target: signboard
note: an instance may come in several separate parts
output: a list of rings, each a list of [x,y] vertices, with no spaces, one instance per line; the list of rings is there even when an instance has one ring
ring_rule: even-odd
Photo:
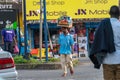
[[[17,21],[17,17],[16,10],[10,9],[0,9],[0,29],[5,27],[7,24],[11,23],[11,24]]]
[[[13,5],[11,4],[0,4],[0,9],[12,9],[13,7]]]
[[[17,18],[16,14],[16,10],[10,9],[0,9],[0,32],[1,34],[1,30],[6,27],[6,25],[10,24],[8,23],[12,23],[16,22]],[[1,39],[2,39],[0,34],[0,41],[1,43]],[[14,23],[14,25],[15,25],[15,24]]]
[[[73,18],[104,18],[109,17],[109,13],[108,15],[109,10],[112,5],[118,5],[119,1],[120,0],[46,0],[47,9],[46,13],[47,17],[47,19],[56,19],[63,15],[67,15],[72,17]],[[26,0],[26,8],[27,20],[39,20],[40,16],[40,0]]]

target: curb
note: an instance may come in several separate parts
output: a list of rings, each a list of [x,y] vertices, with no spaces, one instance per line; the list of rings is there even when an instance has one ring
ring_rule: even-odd
[[[62,69],[62,67],[60,62],[52,62],[54,63],[50,63],[36,64],[17,64],[15,65],[17,70],[31,70],[33,69],[36,70],[34,69],[39,70],[51,70]],[[74,67],[75,66],[80,64],[78,63],[76,63],[75,60],[79,61],[77,60],[79,59],[74,59],[73,62]],[[74,64],[75,64],[75,65],[74,66]]]
[[[43,70],[52,70],[61,69],[62,68],[60,63],[45,63],[43,64],[16,64],[16,69],[19,70],[24,70],[35,69],[38,70],[36,69]]]

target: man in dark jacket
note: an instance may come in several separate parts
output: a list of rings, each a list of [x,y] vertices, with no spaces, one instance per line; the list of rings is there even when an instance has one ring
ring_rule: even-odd
[[[96,66],[94,67],[99,69],[101,64],[103,64],[104,79],[107,80],[120,80],[120,75],[119,77],[120,71],[120,33],[119,29],[120,31],[120,27],[119,14],[120,14],[119,7],[117,6],[112,6],[109,13],[111,18],[102,20],[95,34],[95,38],[91,49],[89,57],[94,64]]]

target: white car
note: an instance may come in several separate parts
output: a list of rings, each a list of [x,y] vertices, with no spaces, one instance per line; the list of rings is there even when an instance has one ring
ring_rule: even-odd
[[[17,80],[18,73],[17,73],[16,69],[13,58],[11,54],[12,53],[6,52],[8,51],[3,51],[0,46],[0,80]]]

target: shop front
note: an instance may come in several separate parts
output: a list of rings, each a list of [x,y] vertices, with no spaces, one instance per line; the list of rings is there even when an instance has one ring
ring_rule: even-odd
[[[88,21],[82,20],[84,21],[78,21],[73,24],[75,29],[74,39],[77,39],[77,41],[75,41],[75,47],[73,47],[77,49],[73,49],[75,50],[76,53],[77,51],[78,57],[88,57],[91,46],[93,42],[94,38],[95,31],[99,24],[99,21],[92,21],[86,20]],[[77,48],[76,47],[77,44]]]
[[[79,22],[74,22],[73,25],[74,26],[70,31],[71,35],[72,34],[74,38],[74,51],[78,57],[82,56],[82,57],[86,56],[86,54],[89,54],[84,52],[88,52],[90,48],[91,43],[92,45],[91,41],[92,42],[94,38],[94,32],[99,23],[100,22],[85,22],[81,21]],[[54,54],[59,54],[58,51],[57,39],[60,31],[61,30],[60,27],[57,26],[57,23],[52,23],[48,22],[48,33],[51,35],[48,35],[48,46],[50,49],[50,40],[52,41],[53,51],[52,49],[53,53]],[[39,47],[39,23],[34,23],[36,24],[29,24],[27,25],[28,29],[28,33],[30,34],[28,34],[31,45],[31,49],[38,49]],[[42,42],[42,44],[43,42],[42,47],[45,48],[44,31],[44,27],[43,29],[42,32],[43,30]],[[81,53],[79,52],[85,53],[85,55],[84,54],[78,55]]]
[[[35,49],[39,49],[39,39],[40,41],[39,34],[40,34],[39,31],[39,26],[40,28],[39,23],[34,23],[36,24],[29,24],[27,25],[28,31],[29,35],[28,33],[28,38],[30,41],[30,46],[31,50]],[[57,45],[57,41],[58,35],[60,28],[61,27],[58,27],[56,23],[52,23],[48,22],[47,25],[48,23],[48,32],[47,37],[48,35],[48,41],[47,39],[48,43],[48,47],[50,52],[51,46],[52,45],[52,49],[53,47],[54,51]],[[45,43],[44,32],[44,28],[42,28],[42,48],[45,48]],[[51,40],[52,44],[50,43]]]

